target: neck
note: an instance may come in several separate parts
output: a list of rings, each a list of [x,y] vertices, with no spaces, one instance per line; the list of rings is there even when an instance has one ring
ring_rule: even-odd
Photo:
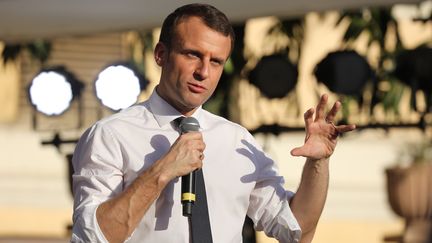
[[[187,117],[192,116],[194,112],[198,109],[198,107],[194,108],[184,108],[179,106],[174,103],[176,102],[172,102],[169,98],[164,96],[163,92],[160,92],[159,89],[159,84],[155,89],[157,94],[166,102],[174,108],[180,113],[184,116]]]

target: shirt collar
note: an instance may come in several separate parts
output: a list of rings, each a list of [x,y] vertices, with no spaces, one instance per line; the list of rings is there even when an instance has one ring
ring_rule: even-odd
[[[152,93],[149,99],[149,106],[155,119],[160,127],[164,127],[165,126],[175,119],[183,115],[178,111],[161,97],[157,93],[155,88]],[[202,106],[200,106],[191,116],[195,118],[199,121],[202,114]]]

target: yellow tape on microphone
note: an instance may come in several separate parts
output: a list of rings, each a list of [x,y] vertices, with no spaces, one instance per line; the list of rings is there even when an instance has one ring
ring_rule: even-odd
[[[192,193],[183,193],[182,196],[181,200],[184,201],[195,201],[196,199],[196,195]]]

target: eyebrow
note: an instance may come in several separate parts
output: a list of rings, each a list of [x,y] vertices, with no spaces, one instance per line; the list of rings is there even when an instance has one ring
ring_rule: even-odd
[[[214,58],[211,58],[211,60],[215,61],[221,64],[224,64],[225,62],[225,60],[221,58],[216,57],[212,57]]]
[[[184,49],[180,51],[186,53],[192,53],[197,55],[201,57],[203,56],[203,53],[197,50],[189,48],[184,48]],[[211,57],[210,59],[211,61],[215,61],[219,63],[223,64],[225,63],[225,59],[224,58],[216,57]]]

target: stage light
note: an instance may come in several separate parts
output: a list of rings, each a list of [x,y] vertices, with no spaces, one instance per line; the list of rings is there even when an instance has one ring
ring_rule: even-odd
[[[353,50],[345,50],[343,51],[339,51],[331,52],[323,59],[319,62],[315,68],[314,73],[318,81],[326,85],[329,90],[338,94],[357,96],[360,97],[368,80],[373,80],[374,74],[366,59]]]
[[[35,76],[28,89],[30,101],[37,111],[49,116],[53,116],[60,115],[68,109],[73,99],[79,96],[83,85],[80,81],[76,80],[74,76],[63,67],[53,67],[55,68],[45,69]]]
[[[249,77],[250,82],[254,85],[261,91],[263,95],[270,99],[277,98],[281,98],[285,97],[288,93],[294,89],[297,83],[298,72],[296,66],[292,64],[288,58],[282,55],[275,54],[275,55],[263,56],[254,69],[250,72]]]
[[[136,71],[132,64],[120,64],[118,65],[113,65],[106,68],[100,72],[96,81],[95,84],[96,95],[102,104],[115,111],[117,111],[128,107],[134,104],[137,100],[140,93],[146,86],[148,82]]]
[[[416,48],[411,50],[406,50],[400,53],[396,58],[396,66],[395,73],[396,77],[411,88],[411,104],[415,111],[417,109],[417,91],[420,91],[424,93],[426,104],[426,112],[432,112],[432,48],[425,46],[420,46]]]

